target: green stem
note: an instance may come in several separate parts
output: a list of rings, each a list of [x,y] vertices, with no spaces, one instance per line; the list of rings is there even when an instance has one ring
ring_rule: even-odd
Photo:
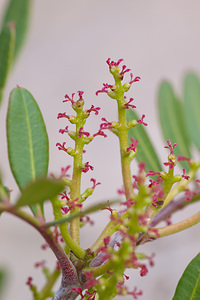
[[[80,199],[81,176],[81,172],[82,172],[81,168],[82,164],[82,157],[83,145],[80,145],[78,141],[77,141],[75,149],[76,154],[74,156],[74,163],[72,180],[70,190],[70,197],[73,202],[76,199]],[[78,244],[80,244],[80,229],[79,231],[80,225],[80,218],[74,218],[70,223],[70,233],[73,240]],[[79,211],[79,209],[77,208],[72,212],[75,213]]]
[[[91,251],[92,251],[96,252],[103,244],[104,238],[105,238],[112,235],[117,229],[117,228],[118,227],[113,225],[113,221],[110,221],[103,230],[98,238],[92,246],[90,247]]]
[[[93,276],[96,277],[97,277],[104,274],[109,270],[111,269],[111,265],[112,265],[111,261],[108,261],[108,262],[100,266],[96,267],[89,267],[84,269],[83,272],[92,272]]]
[[[118,131],[118,135],[120,146],[121,163],[123,180],[126,198],[129,199],[133,199],[134,197],[131,172],[130,165],[131,161],[129,156],[126,152],[126,148],[127,149],[129,145],[128,140],[128,132],[129,128],[127,123],[126,114],[126,108],[123,106],[126,102],[124,98],[124,90],[121,83],[121,78],[120,80],[118,76],[113,75],[115,80],[116,91],[115,93],[118,106],[118,125],[119,123]]]
[[[167,195],[162,206],[162,207],[155,208],[153,205],[150,205],[146,213],[148,216],[148,225],[149,225],[156,214],[164,209],[175,197],[177,195],[182,191],[184,191],[187,187],[188,184],[194,177],[198,168],[199,168],[199,164],[196,164],[191,170],[188,175],[189,176],[189,180],[183,178],[172,188],[171,188],[174,183],[173,181],[165,187],[165,191]],[[173,170],[170,170],[169,169],[169,174],[173,179]],[[170,172],[170,171],[172,172],[171,175]]]
[[[79,137],[78,136],[80,128],[84,126],[85,120],[83,116],[83,109],[81,108],[80,110],[76,110],[77,114],[76,132],[75,147],[73,168],[73,173],[70,188],[70,195],[71,201],[78,199],[80,200],[81,186],[82,164],[82,159],[84,144],[84,138],[83,136]],[[81,218],[77,217],[70,222],[70,234],[73,240],[79,245],[80,243],[80,219]],[[80,210],[81,209],[77,208],[71,213],[76,213],[80,211]]]
[[[118,134],[120,146],[121,163],[122,169],[123,182],[125,191],[126,198],[128,199],[132,199],[135,197],[134,196],[131,173],[130,164],[130,159],[126,152],[125,152],[129,145],[128,142],[128,129],[126,117],[126,113],[124,108],[122,108],[122,99],[118,99],[118,113],[119,123]],[[123,101],[124,101],[124,97],[122,96],[123,97]]]
[[[106,226],[98,238],[95,242],[90,249],[95,252],[103,245],[104,239],[105,238],[112,235],[115,232],[120,228],[121,224],[115,225],[114,226],[114,221],[111,220]],[[127,219],[128,215],[126,212],[124,214],[120,216],[120,219],[123,220]],[[115,214],[115,212],[112,213]]]
[[[184,178],[173,188],[170,190],[164,202],[163,207],[164,207],[169,204],[176,195],[182,191],[184,191],[187,187],[188,183],[194,178],[197,171],[200,166],[200,162],[199,162],[194,165],[193,166],[188,174],[189,178],[188,180]]]
[[[163,205],[163,208],[171,202],[178,193],[182,191],[186,188],[188,184],[191,179],[187,180],[186,179],[182,179],[175,187],[171,189],[166,198]]]
[[[195,225],[200,222],[200,212],[199,212],[194,215],[182,221],[175,224],[170,225],[162,228],[151,228],[148,233],[148,236],[151,238],[155,238],[167,236],[181,231],[191,227],[194,225]]]
[[[67,246],[72,250],[75,255],[81,259],[84,259],[86,253],[85,250],[80,247],[73,239],[70,235],[68,229],[68,223],[61,223],[63,224],[59,224],[60,231],[63,238]],[[52,199],[52,204],[54,212],[55,220],[56,222],[56,220],[64,218],[64,217],[61,212],[59,200],[57,198]]]

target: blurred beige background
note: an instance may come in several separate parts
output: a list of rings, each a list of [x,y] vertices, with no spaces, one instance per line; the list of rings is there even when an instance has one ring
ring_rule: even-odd
[[[87,108],[92,104],[102,107],[100,117],[92,117],[88,124],[94,132],[99,126],[100,118],[105,117],[109,120],[116,120],[116,110],[115,103],[103,93],[95,97],[95,91],[100,88],[104,82],[112,82],[105,60],[109,57],[115,60],[123,58],[126,65],[131,68],[134,74],[141,77],[141,81],[132,87],[130,95],[134,97],[138,112],[146,114],[146,120],[149,125],[147,129],[153,140],[156,148],[161,154],[162,161],[167,158],[158,124],[156,99],[158,85],[163,78],[172,81],[178,93],[181,94],[181,83],[184,73],[191,69],[200,73],[200,21],[199,17],[200,5],[199,0],[171,0],[167,1],[157,0],[146,1],[126,0],[104,0],[100,1],[84,0],[61,0],[57,1],[49,0],[35,0],[33,4],[29,35],[24,48],[8,80],[3,103],[0,114],[0,130],[1,149],[0,164],[4,174],[5,183],[13,190],[13,199],[18,193],[18,189],[11,175],[6,150],[5,122],[9,93],[17,84],[30,90],[38,102],[43,114],[46,123],[50,141],[50,162],[49,171],[58,174],[61,167],[71,163],[70,158],[57,150],[55,146],[57,141],[62,142],[64,137],[58,134],[59,128],[63,128],[64,122],[56,119],[58,113],[69,110],[68,104],[62,104],[62,100],[65,94],[84,89]],[[24,300],[31,299],[31,295],[25,283],[28,276],[33,276],[36,283],[41,286],[44,278],[39,270],[35,270],[33,266],[35,262],[45,259],[53,267],[54,258],[50,251],[42,251],[40,247],[43,241],[36,231],[13,217],[4,214],[0,220],[0,267],[6,267],[9,276],[5,293],[4,300]],[[141,250],[148,254],[156,252],[155,267],[149,269],[149,273],[145,278],[141,278],[138,271],[130,272],[131,276],[128,283],[132,288],[136,285],[143,290],[143,296],[139,299],[148,300],[167,300],[172,299],[177,282],[187,264],[200,251],[199,232],[199,224],[197,226],[185,232],[145,245]],[[85,158],[96,168],[93,172],[84,176],[83,184],[90,185],[89,178],[94,177],[103,184],[96,189],[90,203],[116,197],[116,190],[122,186],[117,139],[110,134],[108,139],[98,138],[89,146]],[[103,227],[107,223],[109,214],[103,212],[92,216],[96,223],[94,227],[86,227],[82,232],[82,245],[87,248],[94,240]],[[183,211],[176,215],[173,220],[178,221],[200,208],[196,205],[190,208],[187,213]],[[0,14],[1,16],[7,0],[0,0]],[[48,205],[47,211],[51,216],[51,210]]]

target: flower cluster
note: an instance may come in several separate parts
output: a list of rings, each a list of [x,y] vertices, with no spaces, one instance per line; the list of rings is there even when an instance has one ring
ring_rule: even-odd
[[[119,139],[121,158],[123,181],[123,187],[117,192],[124,198],[121,202],[122,209],[118,211],[109,205],[105,208],[110,212],[110,221],[105,230],[96,242],[98,246],[93,247],[88,260],[86,255],[81,262],[77,262],[84,277],[84,286],[75,286],[71,289],[82,299],[94,300],[97,294],[99,299],[112,299],[117,295],[128,295],[135,299],[142,295],[142,291],[135,288],[130,291],[127,287],[125,281],[129,279],[124,273],[127,268],[131,268],[138,269],[140,276],[144,276],[148,274],[148,269],[147,265],[154,266],[153,259],[154,255],[150,256],[142,254],[137,252],[137,246],[147,241],[160,237],[160,230],[151,226],[151,222],[156,213],[162,210],[167,201],[171,201],[170,194],[172,189],[174,196],[183,190],[187,201],[191,200],[195,193],[190,191],[187,184],[191,179],[184,168],[181,175],[174,175],[174,171],[177,161],[186,160],[192,167],[194,162],[182,156],[176,157],[174,151],[176,144],[172,144],[169,139],[165,148],[169,150],[168,160],[163,164],[169,171],[157,171],[150,170],[146,173],[146,167],[144,162],[138,163],[138,172],[131,176],[130,163],[137,153],[138,140],[132,137],[128,143],[128,132],[130,128],[140,125],[147,126],[145,120],[145,115],[143,113],[140,119],[127,121],[126,113],[137,107],[133,104],[134,98],[127,98],[124,94],[129,90],[132,84],[140,80],[138,76],[134,77],[129,68],[124,65],[120,66],[123,60],[113,61],[109,58],[106,62],[114,79],[114,84],[104,83],[102,89],[98,90],[95,95],[105,93],[111,98],[117,101],[119,117],[117,121],[109,121],[106,117],[100,118],[102,122],[97,133],[92,134],[85,129],[85,122],[92,112],[98,116],[100,108],[93,105],[88,109],[83,109],[84,103],[83,92],[78,90],[78,100],[75,102],[75,93],[70,97],[67,93],[63,102],[70,102],[77,115],[67,115],[66,112],[58,114],[58,119],[63,118],[67,119],[70,123],[76,126],[76,131],[70,131],[69,126],[59,130],[60,134],[67,134],[75,143],[74,150],[70,147],[66,147],[66,142],[61,143],[57,143],[58,149],[64,151],[73,157],[74,161],[74,166],[71,180],[65,181],[70,191],[61,193],[61,201],[65,200],[64,204],[61,208],[63,214],[80,211],[82,209],[83,203],[93,192],[98,184],[95,179],[91,179],[92,183],[92,187],[86,189],[84,193],[77,192],[77,188],[73,181],[74,180],[80,184],[80,177],[82,173],[86,173],[95,170],[89,161],[83,162],[82,155],[84,152],[84,146],[92,141],[98,135],[106,137],[105,130],[109,130],[115,134]],[[92,223],[88,216],[79,218],[79,223],[73,222],[73,226],[82,226],[82,223]],[[62,169],[62,177],[68,177],[68,167]],[[128,82],[122,84],[123,77],[129,73],[130,77]],[[170,224],[169,215],[167,215],[166,220],[168,225]],[[148,178],[157,175],[156,179]],[[175,192],[173,190],[176,183]],[[74,233],[74,228],[70,231]],[[145,259],[148,263],[144,262]]]

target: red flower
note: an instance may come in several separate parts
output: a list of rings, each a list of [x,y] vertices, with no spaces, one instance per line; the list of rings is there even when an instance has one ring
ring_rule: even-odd
[[[111,58],[108,58],[106,62],[108,65],[110,69],[114,66],[119,66],[119,65],[123,60],[124,59],[119,59],[117,62],[111,61]]]
[[[102,89],[97,91],[96,94],[98,97],[98,94],[103,92],[108,93],[109,92],[109,88],[110,90],[113,86],[109,84],[105,83],[103,83],[103,88]]]
[[[98,115],[100,108],[101,107],[94,107],[94,105],[92,105],[90,109],[86,110],[86,113],[89,115],[92,111],[96,114],[94,115]]]
[[[170,169],[173,169],[175,165],[175,161],[173,161],[173,160],[169,158],[168,161],[169,162],[162,163],[166,166],[169,166]]]
[[[145,125],[143,126],[148,126],[148,124],[143,121],[145,117],[144,113],[139,121],[138,119],[137,122],[138,123]]]
[[[130,107],[134,109],[135,107],[136,109],[136,106],[131,104],[130,103],[135,100],[132,98],[130,98],[130,100],[128,102],[124,103],[124,107],[127,109],[131,108]]]
[[[58,150],[62,150],[66,152],[67,152],[67,148],[65,146],[66,142],[63,142],[62,146],[60,143],[56,143],[56,145],[58,148]]]
[[[70,132],[68,131],[68,127],[67,125],[64,129],[60,129],[59,132],[60,133],[62,134]]]
[[[135,139],[131,137],[132,138],[130,138],[132,142],[128,148],[127,147],[127,151],[129,151],[133,150],[135,153],[138,142],[139,141]]]
[[[134,74],[130,73],[131,79],[129,83],[130,85],[135,82],[139,81],[141,78],[138,76],[134,78],[133,79],[133,75]]]
[[[187,170],[183,169],[182,179],[183,178],[187,180],[191,179],[190,178],[190,176],[185,175],[186,171]]]
[[[86,162],[83,166],[82,172],[86,173],[87,172],[90,170],[94,170],[94,167],[89,164],[89,162]]]
[[[80,127],[79,129],[78,136],[80,139],[82,135],[84,135],[88,137],[90,136],[90,133],[89,132],[85,132],[83,131],[83,127]]]
[[[163,147],[166,148],[170,150],[170,154],[174,154],[174,149],[177,145],[178,144],[174,144],[172,147],[171,142],[172,141],[168,140],[167,143],[168,146]]]
[[[104,123],[100,124],[100,129],[112,129],[112,128],[111,124],[113,124],[105,119],[107,118],[105,118],[100,119],[106,123]]]

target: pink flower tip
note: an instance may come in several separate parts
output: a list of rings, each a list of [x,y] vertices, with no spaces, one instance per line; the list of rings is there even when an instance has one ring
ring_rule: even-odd
[[[94,168],[94,167],[89,164],[89,162],[86,162],[83,166],[82,172],[86,173],[90,170],[92,170],[93,172]]]
[[[95,186],[102,184],[100,182],[96,182],[96,179],[92,178],[90,180],[93,184],[92,188],[93,190],[97,187]]]
[[[26,282],[26,286],[27,284],[31,289],[33,287],[32,280],[33,282],[33,278],[29,276]]]
[[[184,168],[183,171],[182,178],[186,179],[187,180],[191,179],[189,178],[191,177],[184,174],[186,174],[186,170]]]
[[[142,79],[138,76],[137,75],[134,79],[133,74],[134,73],[130,73],[131,80],[129,82],[130,85],[133,83],[138,81]]]
[[[144,126],[148,126],[148,124],[144,122],[145,114],[143,114],[140,120],[139,120],[136,122],[144,125]]]
[[[124,107],[127,109],[131,108],[130,107],[134,109],[135,108],[137,107],[135,105],[129,104],[135,99],[131,98],[130,99],[128,102],[124,103]]]
[[[80,139],[82,135],[86,135],[84,136],[88,137],[90,136],[90,133],[88,132],[83,131],[83,127],[80,127],[78,134],[78,136]]]
[[[138,142],[139,141],[133,138],[130,138],[132,142],[130,145],[127,149],[127,151],[131,151],[132,149],[135,153],[137,146]]]
[[[107,93],[110,91],[108,90],[112,88],[112,85],[105,83],[103,83],[103,88],[102,89],[97,91],[96,93],[97,97],[99,93],[103,93],[103,92]]]
[[[141,265],[140,276],[142,277],[146,275],[147,275],[148,271],[147,267],[145,265]]]
[[[160,172],[155,172],[151,170],[149,170],[146,176],[147,178],[149,176],[160,175]]]
[[[170,154],[174,154],[174,148],[178,145],[176,144],[177,143],[173,144],[173,147],[170,140],[167,140],[167,144],[168,146],[163,147],[170,150]]]
[[[83,98],[82,97],[84,93],[84,91],[78,91],[79,100]]]
[[[107,65],[108,63],[109,68],[112,68],[114,66],[119,66],[119,65],[123,60],[124,59],[119,59],[117,62],[111,61],[111,58],[108,58],[106,61]]]

